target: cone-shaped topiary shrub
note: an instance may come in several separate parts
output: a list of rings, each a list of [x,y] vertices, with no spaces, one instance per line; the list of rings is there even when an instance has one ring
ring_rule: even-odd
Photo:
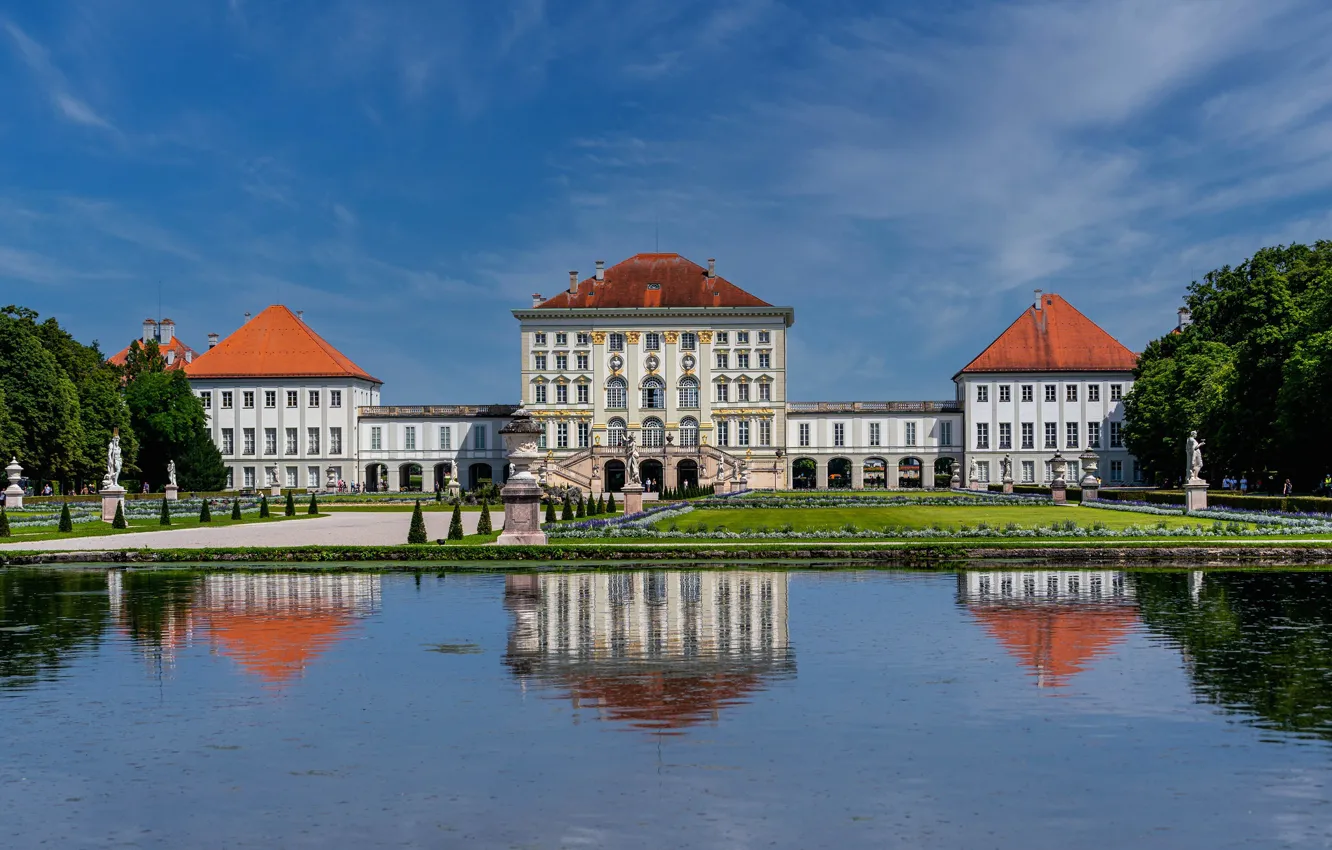
[[[443,490],[442,488],[437,488],[435,491],[435,503],[442,503]]]
[[[575,519],[572,503],[569,497],[566,495],[563,504],[561,516],[561,520],[568,521]]]
[[[12,535],[7,514],[4,507],[0,505],[0,537],[9,537]]]
[[[580,519],[586,517],[586,508],[583,495],[580,490],[576,505],[575,516]]]
[[[319,513],[318,506],[315,494],[312,493],[307,511],[308,514],[312,515],[316,515]]]
[[[242,519],[241,509],[238,498],[234,498],[231,513],[231,520],[237,521]]]
[[[285,516],[294,516],[296,512],[293,493],[288,491],[286,495],[285,508]]]
[[[554,500],[548,500],[546,506],[545,523],[552,523],[556,522],[556,517],[554,507]]]
[[[67,502],[62,503],[62,509],[59,521],[58,530],[61,532],[72,532],[73,528],[72,517],[70,513],[69,507]]]
[[[129,527],[124,514],[124,502],[118,501],[115,515],[112,524],[112,529],[125,529]]]
[[[262,495],[259,508],[259,518],[270,518],[270,510],[267,495]]]
[[[492,531],[491,519],[487,500],[482,500],[481,511],[477,529],[477,534],[490,534]]]
[[[605,511],[605,505],[604,496],[599,495],[596,503],[595,510],[596,515],[602,515]]]
[[[411,520],[407,542],[409,544],[425,544],[428,542],[425,522],[422,511],[419,498],[415,504]]]
[[[464,534],[461,517],[461,512],[460,505],[455,504],[447,537],[448,540],[463,540]]]
[[[161,504],[160,521],[159,519],[160,525],[166,526],[171,525],[171,519],[169,503],[165,497],[164,497]]]
[[[613,493],[610,493],[607,498],[606,511],[607,514],[614,514],[616,511],[616,506]]]
[[[199,519],[199,523],[211,523],[211,514],[209,502],[208,498],[203,498]]]

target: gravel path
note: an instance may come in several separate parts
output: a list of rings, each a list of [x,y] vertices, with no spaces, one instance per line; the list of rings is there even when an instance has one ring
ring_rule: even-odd
[[[13,549],[44,551],[103,551],[148,548],[165,548],[296,547],[310,545],[372,545],[405,544],[411,520],[411,512],[367,512],[337,511],[317,518],[210,528],[201,527],[172,530],[0,544],[0,550]],[[446,536],[451,518],[450,512],[425,512],[428,538],[434,540]],[[464,511],[461,515],[465,532],[474,534],[481,513]],[[503,511],[491,510],[492,525],[497,529],[503,524]]]

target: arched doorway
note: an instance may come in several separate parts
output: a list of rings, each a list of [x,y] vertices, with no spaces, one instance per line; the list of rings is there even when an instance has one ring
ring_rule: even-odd
[[[470,478],[470,485],[468,489],[473,490],[479,487],[493,482],[491,465],[485,463],[477,463],[471,465],[469,470]]]
[[[452,471],[454,465],[450,462],[441,462],[434,465],[434,485],[435,489],[442,490],[446,489],[453,476]]]
[[[640,479],[645,487],[649,488],[648,492],[660,492],[662,487],[663,465],[659,460],[649,459],[640,462]]]
[[[921,488],[923,485],[921,477],[922,469],[922,463],[920,459],[915,457],[907,457],[900,460],[898,467],[898,488]]]
[[[696,461],[689,459],[684,459],[677,462],[676,468],[677,472],[677,486],[681,489],[698,486],[698,467]]]
[[[604,472],[604,489],[609,492],[620,492],[625,484],[625,465],[623,461],[619,460],[610,460],[605,463],[603,470]]]
[[[938,488],[947,488],[951,485],[952,467],[957,459],[950,457],[940,457],[934,461],[934,486]]]
[[[817,489],[817,462],[810,458],[798,458],[792,464],[792,483],[793,489]]]
[[[376,463],[372,463],[367,466],[365,476],[365,488],[367,492],[378,492],[387,488],[387,468],[384,464]]]
[[[850,460],[846,458],[833,458],[828,465],[828,489],[843,489],[852,487],[852,465]]]
[[[399,469],[399,490],[405,492],[421,492],[423,482],[422,467],[415,463],[407,463],[401,465]]]
[[[887,466],[886,459],[873,457],[865,460],[863,464],[863,487],[867,489],[887,489]]]

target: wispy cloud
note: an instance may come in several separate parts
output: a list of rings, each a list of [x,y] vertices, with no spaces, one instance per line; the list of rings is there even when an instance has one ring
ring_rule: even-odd
[[[29,36],[12,21],[3,21],[3,27],[10,37],[19,56],[31,71],[58,114],[68,120],[81,125],[117,132],[115,127],[106,119],[98,113],[84,100],[73,94],[67,81],[59,69],[51,62],[48,50]]]

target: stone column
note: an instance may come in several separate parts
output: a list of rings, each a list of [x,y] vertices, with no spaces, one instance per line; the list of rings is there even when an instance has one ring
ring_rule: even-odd
[[[18,485],[22,475],[22,468],[14,457],[5,469],[10,483],[5,490],[6,508],[23,508],[24,490]]]
[[[540,455],[537,441],[542,429],[526,409],[516,411],[513,419],[500,430],[509,461],[514,465],[515,471],[501,491],[505,514],[504,529],[497,541],[497,545],[545,545],[548,539],[540,527],[541,519],[540,505],[542,489],[530,468]]]

